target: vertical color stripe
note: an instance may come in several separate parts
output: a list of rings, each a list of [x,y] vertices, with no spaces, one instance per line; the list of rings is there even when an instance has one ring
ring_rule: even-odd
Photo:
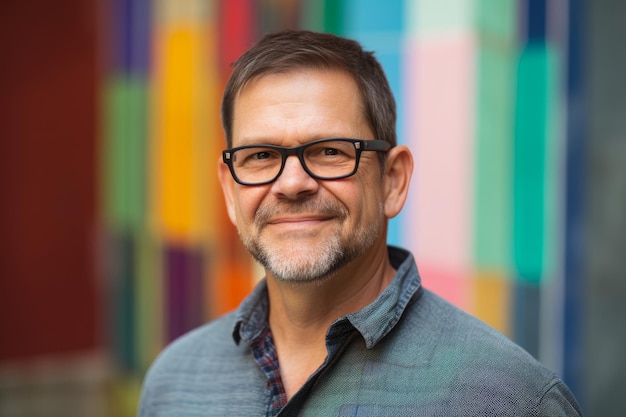
[[[145,158],[147,92],[146,81],[139,79],[133,79],[129,77],[117,76],[109,81],[105,89],[105,107],[106,116],[103,161],[104,171],[104,188],[105,216],[109,225],[119,228],[136,230],[142,223],[145,210],[146,171]]]
[[[473,286],[474,292],[473,303],[470,307],[474,315],[510,337],[512,337],[510,317],[509,311],[511,303],[511,282],[506,276],[493,273],[479,273],[474,277]]]
[[[339,35],[343,35],[343,25],[345,21],[345,0],[322,0],[324,16],[322,31],[332,33]]]
[[[164,256],[166,274],[168,278],[167,293],[167,309],[169,313],[167,319],[167,342],[171,341],[192,329],[198,326],[204,322],[204,309],[210,307],[204,298],[203,287],[203,272],[204,268],[203,257],[200,251],[172,245],[166,245]]]
[[[125,371],[132,371],[137,369],[135,331],[137,324],[134,308],[137,291],[136,284],[133,278],[135,269],[135,251],[133,237],[126,233],[117,234],[111,232],[108,243],[111,249],[110,256],[107,260],[111,271],[113,299],[111,314],[113,326],[109,333],[113,345],[116,358]]]
[[[415,65],[416,70],[414,115],[416,138],[414,142],[415,166],[413,204],[416,220],[417,253],[423,261],[440,265],[454,275],[468,276],[471,263],[471,244],[474,177],[473,154],[474,140],[473,133],[474,55],[475,45],[472,38],[458,36],[425,40],[418,43]]]
[[[548,244],[545,236],[547,216],[546,209],[546,190],[549,172],[555,166],[548,166],[549,146],[554,146],[550,123],[552,102],[554,98],[554,58],[547,48],[540,44],[530,44],[521,53],[518,69],[514,152],[514,257],[517,273],[521,279],[531,282],[540,282],[547,260],[545,256]]]
[[[516,32],[514,14],[511,2],[498,2],[496,8],[491,1],[487,6],[482,1],[479,10],[479,48],[477,52],[476,131],[476,181],[475,198],[474,263],[479,271],[495,273],[503,278],[510,272],[511,258],[509,246],[512,236],[512,199],[509,192],[513,176],[513,169],[512,165],[513,151],[516,46],[515,37]]]
[[[152,121],[153,143],[152,186],[154,206],[154,223],[166,239],[177,242],[198,242],[213,229],[208,227],[209,218],[215,214],[217,202],[207,194],[210,186],[207,179],[210,174],[214,178],[217,148],[221,143],[219,131],[218,101],[214,99],[219,83],[217,73],[217,45],[215,33],[213,4],[198,0],[162,1],[158,15],[155,38],[156,47],[154,76],[155,88]]]
[[[585,187],[580,186],[585,182],[586,134],[588,130],[586,124],[586,90],[584,69],[586,65],[586,60],[584,43],[583,0],[571,0],[568,5],[569,29],[566,47],[568,59],[567,66],[567,97],[569,105],[567,114],[566,145],[565,151],[566,159],[566,169],[565,232],[563,238],[565,246],[564,285],[563,340],[561,341],[564,348],[563,361],[563,378],[585,408],[585,398],[582,394],[586,376],[584,371],[585,365],[583,348],[585,319],[583,315],[586,297],[583,272],[585,268],[583,259],[585,253],[584,242],[588,240],[584,234],[585,226]]]

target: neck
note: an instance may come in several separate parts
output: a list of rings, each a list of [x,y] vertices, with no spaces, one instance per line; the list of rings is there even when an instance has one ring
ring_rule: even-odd
[[[369,251],[359,259],[344,267],[334,275],[321,282],[302,283],[282,282],[268,273],[267,280],[270,305],[269,322],[280,362],[281,374],[288,398],[292,396],[304,383],[309,376],[322,364],[327,355],[325,339],[328,329],[333,322],[344,315],[358,311],[376,299],[392,280],[395,272],[389,261],[385,244],[384,250]]]

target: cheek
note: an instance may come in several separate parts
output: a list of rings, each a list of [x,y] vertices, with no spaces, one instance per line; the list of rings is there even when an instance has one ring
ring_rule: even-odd
[[[365,221],[371,222],[375,219],[379,217],[381,204],[382,204],[383,196],[381,181],[377,178],[368,177],[367,180],[362,182],[359,191],[360,210]]]
[[[348,182],[330,192],[348,209],[350,220],[354,227],[362,226],[372,222],[379,217],[381,198],[382,194],[380,181],[376,181],[368,177],[360,181]]]
[[[256,211],[261,203],[266,192],[250,187],[251,188],[246,187],[245,189],[240,189],[235,192],[235,214],[238,227],[244,227],[253,222]]]

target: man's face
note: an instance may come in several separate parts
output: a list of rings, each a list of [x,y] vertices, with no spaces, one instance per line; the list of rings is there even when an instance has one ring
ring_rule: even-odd
[[[382,179],[377,152],[363,152],[357,173],[353,176],[338,180],[316,180],[305,172],[296,156],[288,157],[283,172],[274,183],[256,186],[244,186],[235,183],[224,164],[220,164],[220,177],[226,198],[228,213],[248,251],[276,278],[287,281],[307,282],[327,278],[352,261],[363,256],[376,243],[386,239],[386,224],[382,201]],[[342,138],[375,139],[362,114],[359,91],[355,82],[346,72],[311,70],[266,76],[252,82],[242,90],[235,101],[232,131],[233,146],[256,144],[271,144],[290,147],[325,138]]]

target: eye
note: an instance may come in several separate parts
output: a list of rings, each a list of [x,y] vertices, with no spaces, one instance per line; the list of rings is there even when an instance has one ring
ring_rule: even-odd
[[[323,150],[323,154],[327,156],[333,156],[337,155],[341,153],[341,151],[335,148],[324,148]]]
[[[251,158],[259,160],[267,159],[271,157],[270,153],[266,151],[259,151],[261,152],[257,152],[252,155],[251,154]]]
[[[331,140],[312,144],[306,151],[305,156],[308,162],[323,164],[333,164],[340,163],[354,159],[355,155],[354,146],[351,142],[336,140]]]
[[[252,147],[248,148],[242,148],[237,151],[233,159],[240,166],[246,165],[249,166],[257,166],[260,164],[272,164],[276,161],[280,161],[281,157],[280,153],[270,148],[262,147]]]

